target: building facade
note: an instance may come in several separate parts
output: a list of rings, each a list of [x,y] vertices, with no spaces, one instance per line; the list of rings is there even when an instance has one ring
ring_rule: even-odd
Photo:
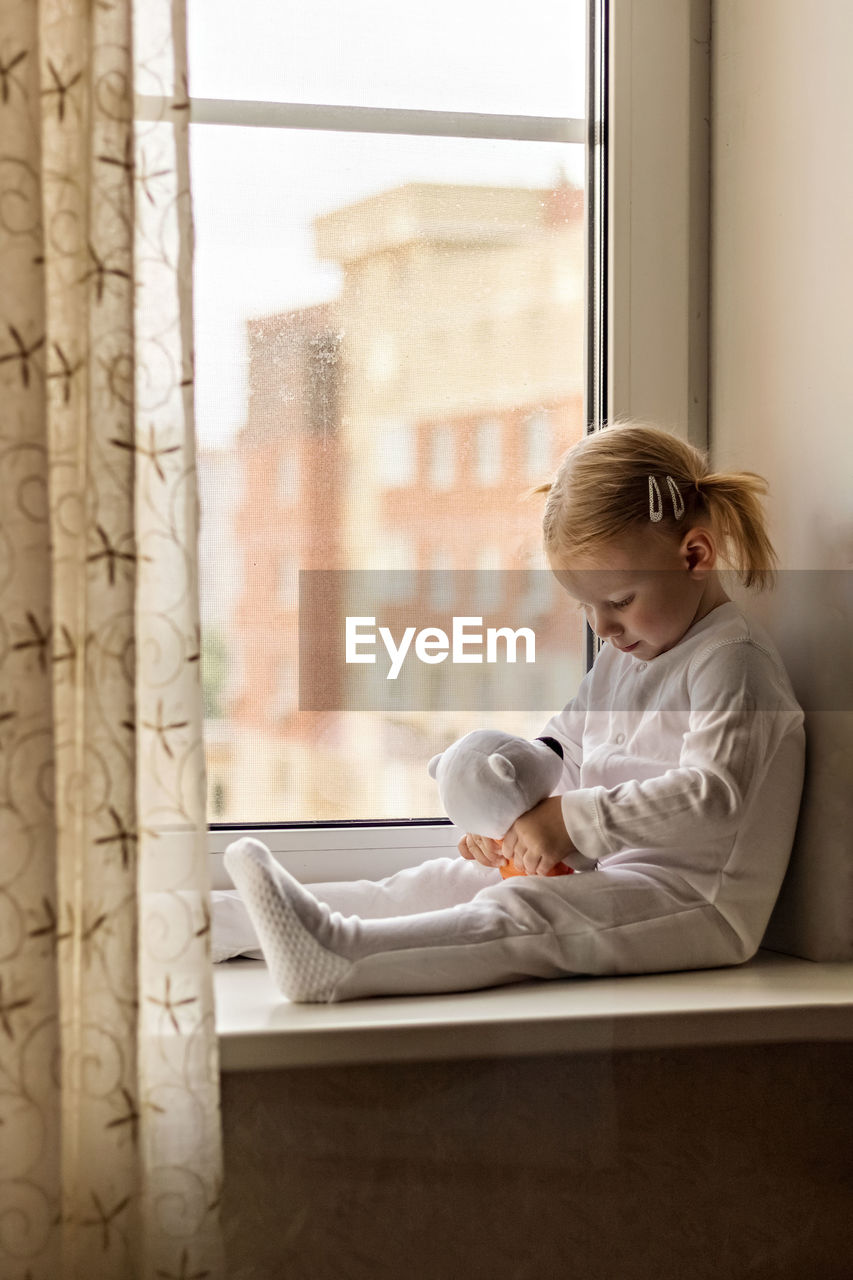
[[[234,756],[225,810],[229,820],[271,821],[429,816],[436,810],[436,788],[425,772],[429,757],[460,734],[487,721],[534,734],[543,717],[534,713],[477,714],[477,693],[442,711],[430,704],[427,675],[422,706],[392,712],[299,710],[299,570],[368,570],[380,581],[387,575],[389,618],[395,612],[395,583],[420,570],[450,598],[457,573],[478,570],[484,594],[499,571],[543,568],[539,530],[541,499],[524,499],[525,490],[548,479],[559,455],[582,434],[584,286],[582,192],[561,181],[548,190],[412,183],[325,215],[314,224],[318,256],[341,265],[344,285],[332,302],[251,320],[249,403],[236,451],[244,479],[234,527],[243,580],[230,627],[229,708]],[[347,579],[329,574],[322,614],[337,626],[350,604],[340,596]],[[581,671],[581,625],[550,640],[568,650],[569,671]],[[347,706],[339,672],[329,670],[326,707]],[[488,598],[466,603],[466,611],[491,616]]]

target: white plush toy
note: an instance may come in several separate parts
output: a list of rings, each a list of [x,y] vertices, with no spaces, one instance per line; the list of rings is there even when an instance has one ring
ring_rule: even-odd
[[[477,730],[464,736],[429,762],[429,773],[437,781],[442,804],[449,818],[462,831],[501,840],[516,818],[553,793],[562,775],[562,748],[554,738],[542,738],[532,741],[499,731]],[[503,876],[522,874],[510,863],[500,868]],[[550,874],[567,874],[573,869],[561,862]]]

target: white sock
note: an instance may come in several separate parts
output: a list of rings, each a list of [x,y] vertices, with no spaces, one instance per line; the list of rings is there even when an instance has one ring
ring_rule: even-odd
[[[225,853],[225,865],[242,897],[258,936],[273,980],[285,996],[293,1002],[327,1002],[332,999],[335,987],[351,966],[351,962],[330,948],[334,932],[331,912],[275,861],[267,847],[253,838],[242,838],[228,847]]]

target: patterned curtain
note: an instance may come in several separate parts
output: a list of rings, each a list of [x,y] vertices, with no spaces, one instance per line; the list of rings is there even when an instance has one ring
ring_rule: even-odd
[[[191,258],[184,0],[3,0],[0,4],[0,1274],[4,1280],[85,1280],[222,1276],[218,1213],[221,1179],[217,1060],[210,965],[196,564],[197,509],[192,408]]]

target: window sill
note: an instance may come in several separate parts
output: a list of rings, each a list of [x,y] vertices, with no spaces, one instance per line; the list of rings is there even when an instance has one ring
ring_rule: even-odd
[[[215,986],[221,1071],[232,1071],[377,1062],[633,1050],[723,1044],[853,1040],[853,964],[820,964],[762,950],[749,964],[734,968],[632,977],[570,979],[530,983],[460,994],[372,999],[332,1005],[293,1005],[279,995],[260,961],[234,960],[215,967]]]

